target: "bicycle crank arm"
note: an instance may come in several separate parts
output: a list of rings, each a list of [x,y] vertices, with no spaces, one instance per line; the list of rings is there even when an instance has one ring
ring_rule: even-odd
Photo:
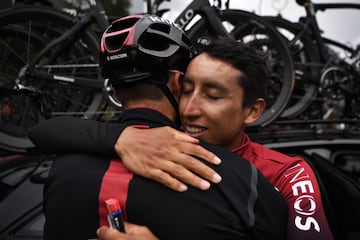
[[[102,91],[102,90],[104,86],[104,81],[101,77],[100,81],[99,79],[95,79],[80,77],[73,77],[54,74],[45,73],[37,70],[31,70],[33,71],[28,70],[26,73],[26,76],[30,76],[34,78],[39,78],[51,81],[56,81],[65,83],[70,84],[72,84],[86,88],[96,89],[100,91]]]

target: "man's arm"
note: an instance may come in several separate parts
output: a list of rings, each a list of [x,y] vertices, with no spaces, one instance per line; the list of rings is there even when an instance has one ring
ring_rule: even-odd
[[[221,177],[214,170],[197,160],[194,156],[199,157],[211,163],[216,164],[220,164],[220,159],[210,152],[198,145],[198,140],[189,136],[182,132],[173,129],[169,127],[165,127],[149,129],[138,129],[121,124],[80,119],[80,118],[66,116],[54,118],[42,122],[31,129],[29,136],[39,150],[47,153],[83,152],[103,155],[111,157],[116,157],[115,149],[126,166],[133,172],[137,174],[157,181],[176,191],[185,191],[187,188],[185,184],[189,184],[201,189],[205,190],[211,187],[209,181],[216,183],[221,182]]]
[[[183,183],[189,184],[206,191],[210,186],[210,182],[203,180],[206,179],[214,183],[220,182],[221,178],[212,168],[208,167],[200,161],[192,156],[196,156],[214,164],[220,164],[221,160],[215,155],[199,145],[199,140],[189,136],[182,132],[169,127],[165,127],[145,129],[139,129],[132,127],[128,127],[123,132],[118,139],[115,145],[115,150],[121,158],[125,166],[133,172],[137,174],[154,180],[160,182],[170,188],[177,191],[184,191],[188,189]]]
[[[320,188],[314,172],[310,166],[305,160],[298,158],[296,165],[290,165],[283,173],[279,181],[283,183],[278,185],[283,187],[279,189],[288,205],[288,226],[287,239],[292,240],[308,239],[325,240],[330,240],[334,239],[327,219],[322,201]]]
[[[62,117],[51,118],[45,121],[39,123],[30,129],[29,136],[30,140],[36,145],[36,149],[44,153],[55,153],[57,154],[75,152],[83,152],[102,155],[110,157],[118,157],[114,150],[114,144],[123,130],[128,125],[108,122],[101,122],[93,120],[88,120],[75,117],[61,116]]]

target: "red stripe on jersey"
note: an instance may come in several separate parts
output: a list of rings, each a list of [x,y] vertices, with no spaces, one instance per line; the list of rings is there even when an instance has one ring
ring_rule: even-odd
[[[128,186],[133,174],[122,164],[121,160],[117,159],[112,159],[108,169],[104,175],[101,186],[99,196],[99,208],[100,226],[109,226],[107,219],[107,211],[105,201],[110,198],[114,198],[119,200],[120,206],[122,206],[123,216],[125,220],[127,219],[126,214],[126,201],[128,193]]]

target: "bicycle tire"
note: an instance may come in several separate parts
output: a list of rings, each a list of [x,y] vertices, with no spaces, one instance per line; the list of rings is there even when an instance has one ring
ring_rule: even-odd
[[[224,10],[218,14],[228,33],[237,40],[253,46],[263,51],[265,55],[268,68],[271,74],[271,78],[269,82],[268,95],[266,98],[267,107],[262,115],[252,126],[257,127],[264,127],[272,122],[283,112],[290,97],[295,82],[294,68],[291,56],[286,43],[278,31],[273,26],[257,15],[241,10],[232,10]],[[218,36],[209,26],[207,19],[202,16],[187,32],[194,41],[199,37],[208,35],[213,36]]]
[[[322,64],[320,64],[321,60],[319,50],[313,42],[311,38],[308,34],[303,34],[299,35],[303,29],[303,26],[297,23],[291,22],[281,17],[264,16],[264,18],[276,27],[281,32],[289,46],[290,52],[294,62],[296,79],[294,89],[288,104],[287,104],[286,108],[280,117],[282,118],[293,119],[297,117],[305,111],[311,104],[318,94],[319,88],[319,82]]]
[[[0,15],[0,29],[1,33],[0,46],[0,58],[2,63],[0,67],[0,147],[9,151],[22,152],[34,146],[28,138],[28,131],[32,126],[45,119],[65,114],[91,118],[98,117],[96,113],[103,107],[104,97],[102,90],[77,85],[62,81],[49,81],[29,75],[21,75],[23,70],[36,53],[43,49],[47,43],[63,34],[67,30],[73,26],[77,18],[58,10],[40,6],[22,6],[3,11]],[[62,42],[57,45],[66,44],[66,51],[57,52],[56,48],[51,49],[38,60],[36,67],[37,71],[42,71],[45,75],[48,73],[76,77],[86,76],[103,82],[99,67],[85,68],[79,68],[79,65],[98,63],[98,38],[94,33],[88,30],[83,30],[68,42]],[[34,91],[15,91],[13,88],[15,81],[24,85],[32,87]],[[56,68],[56,65],[68,66],[70,63],[78,67],[62,67]]]

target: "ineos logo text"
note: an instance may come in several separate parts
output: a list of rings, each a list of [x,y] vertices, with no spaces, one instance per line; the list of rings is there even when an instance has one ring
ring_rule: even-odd
[[[182,17],[179,21],[179,25],[181,29],[182,28],[183,29],[185,25],[189,23],[189,21],[193,18],[194,14],[194,10],[192,9],[190,9],[186,11],[183,19]]]
[[[290,179],[289,183],[293,184],[292,185],[292,192],[294,197],[297,197],[295,201],[293,206],[295,211],[298,215],[294,218],[295,225],[299,230],[308,231],[312,229],[320,233],[320,226],[317,220],[314,215],[317,209],[316,202],[313,195],[315,193],[313,185],[310,179],[308,174],[304,173],[304,169],[299,163],[291,168],[286,171],[285,177]]]

